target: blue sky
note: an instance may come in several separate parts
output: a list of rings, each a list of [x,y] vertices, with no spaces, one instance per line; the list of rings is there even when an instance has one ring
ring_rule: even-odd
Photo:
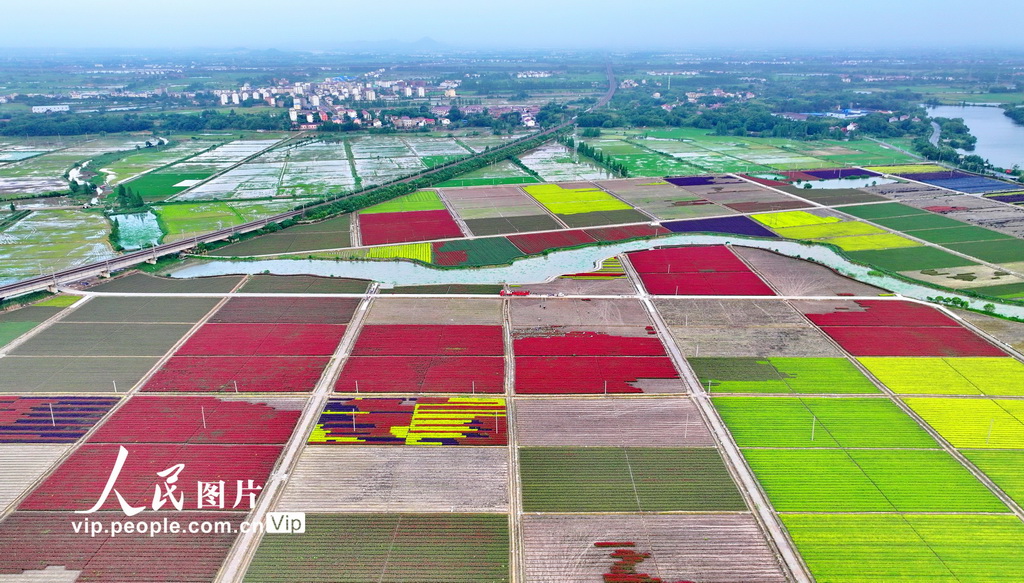
[[[517,0],[390,0],[386,2],[343,0],[303,3],[275,0],[47,0],[43,2],[3,2],[4,31],[0,47],[124,47],[147,48],[234,47],[300,49],[324,49],[359,41],[415,40],[426,36],[448,45],[470,48],[606,48],[610,50],[647,48],[681,50],[701,48],[903,48],[995,47],[1024,49],[1024,36],[1018,32],[1024,13],[1024,3],[1019,0],[981,0],[963,3],[946,0],[860,0],[852,3],[829,0]]]

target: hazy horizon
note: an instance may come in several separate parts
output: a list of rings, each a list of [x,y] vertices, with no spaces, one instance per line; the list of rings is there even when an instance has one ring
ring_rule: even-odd
[[[8,29],[0,42],[5,48],[136,49],[233,48],[327,51],[360,43],[414,42],[426,36],[452,49],[696,50],[714,48],[782,50],[801,49],[953,49],[960,47],[1024,50],[1024,40],[1015,29],[1024,11],[1018,0],[990,0],[969,4],[943,5],[923,0],[905,0],[899,3],[867,0],[858,3],[788,0],[784,3],[732,0],[710,3],[637,0],[627,3],[604,0],[521,0],[506,8],[478,1],[452,0],[437,5],[399,1],[382,6],[371,3],[328,4],[297,11],[279,0],[220,1],[179,0],[158,6],[129,0],[91,0],[85,10],[81,1],[49,0],[42,18],[37,5],[23,4],[4,6],[5,21],[18,24]]]

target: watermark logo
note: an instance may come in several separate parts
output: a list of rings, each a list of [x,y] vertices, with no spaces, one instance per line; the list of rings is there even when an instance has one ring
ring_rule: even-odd
[[[266,516],[265,525],[265,532],[269,534],[273,533],[282,534],[301,534],[305,533],[305,512],[268,512]]]
[[[159,510],[168,504],[179,512],[185,508],[186,494],[185,489],[179,489],[179,476],[185,469],[185,464],[179,463],[155,474],[164,481],[155,485],[151,505],[153,511]],[[106,502],[113,492],[123,513],[130,518],[145,510],[146,506],[132,506],[115,487],[118,479],[129,456],[129,452],[124,446],[120,446],[117,458],[103,490],[97,502],[90,509],[74,511],[78,514],[91,514],[97,512]],[[195,510],[227,510],[227,483],[223,480],[217,481],[197,481]],[[234,502],[230,509],[238,509],[244,501],[248,501],[247,509],[252,509],[255,505],[255,501],[263,487],[251,479],[237,481],[234,485]]]

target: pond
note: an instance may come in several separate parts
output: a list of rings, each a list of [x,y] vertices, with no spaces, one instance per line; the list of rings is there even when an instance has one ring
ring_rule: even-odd
[[[975,151],[969,153],[978,155],[995,165],[1004,168],[1011,168],[1015,165],[1024,166],[1024,126],[1015,123],[1003,113],[1002,108],[981,106],[940,106],[928,108],[928,115],[933,117],[962,118],[977,140]]]

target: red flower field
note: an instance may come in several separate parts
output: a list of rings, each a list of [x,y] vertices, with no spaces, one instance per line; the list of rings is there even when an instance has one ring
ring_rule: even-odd
[[[360,392],[398,392],[413,393],[417,392],[478,393],[498,394],[504,392],[504,358],[499,356],[353,356],[348,359],[335,386],[335,392],[356,392],[357,386]]]
[[[352,352],[353,356],[423,356],[438,355],[461,356],[500,356],[504,354],[503,331],[501,326],[475,325],[368,325],[363,327]]]
[[[540,253],[547,249],[556,248],[571,247],[596,242],[596,239],[581,229],[541,233],[511,235],[506,238],[527,255]]]
[[[635,383],[644,379],[679,379],[678,374],[671,360],[666,357],[631,357],[609,356],[591,357],[569,356],[516,356],[516,394],[604,394],[606,381],[608,393],[641,393],[645,391]]]
[[[446,210],[435,210],[431,211],[418,211],[391,213],[375,213],[358,215],[361,238],[364,245],[377,245],[463,237],[463,235],[454,219]]]
[[[327,356],[333,354],[346,329],[344,325],[298,324],[234,324],[207,324],[200,328],[177,352],[178,356],[246,355],[291,356]]]
[[[302,357],[260,356],[174,356],[158,371],[151,378],[143,388],[142,392],[225,392],[230,393],[237,392],[307,392],[313,390],[329,360],[328,356]]]
[[[198,396],[181,397],[133,396],[91,435],[88,443],[110,443],[119,444],[140,443],[245,444],[284,444],[289,439],[300,414],[301,400],[291,409],[276,408],[263,403]]]

